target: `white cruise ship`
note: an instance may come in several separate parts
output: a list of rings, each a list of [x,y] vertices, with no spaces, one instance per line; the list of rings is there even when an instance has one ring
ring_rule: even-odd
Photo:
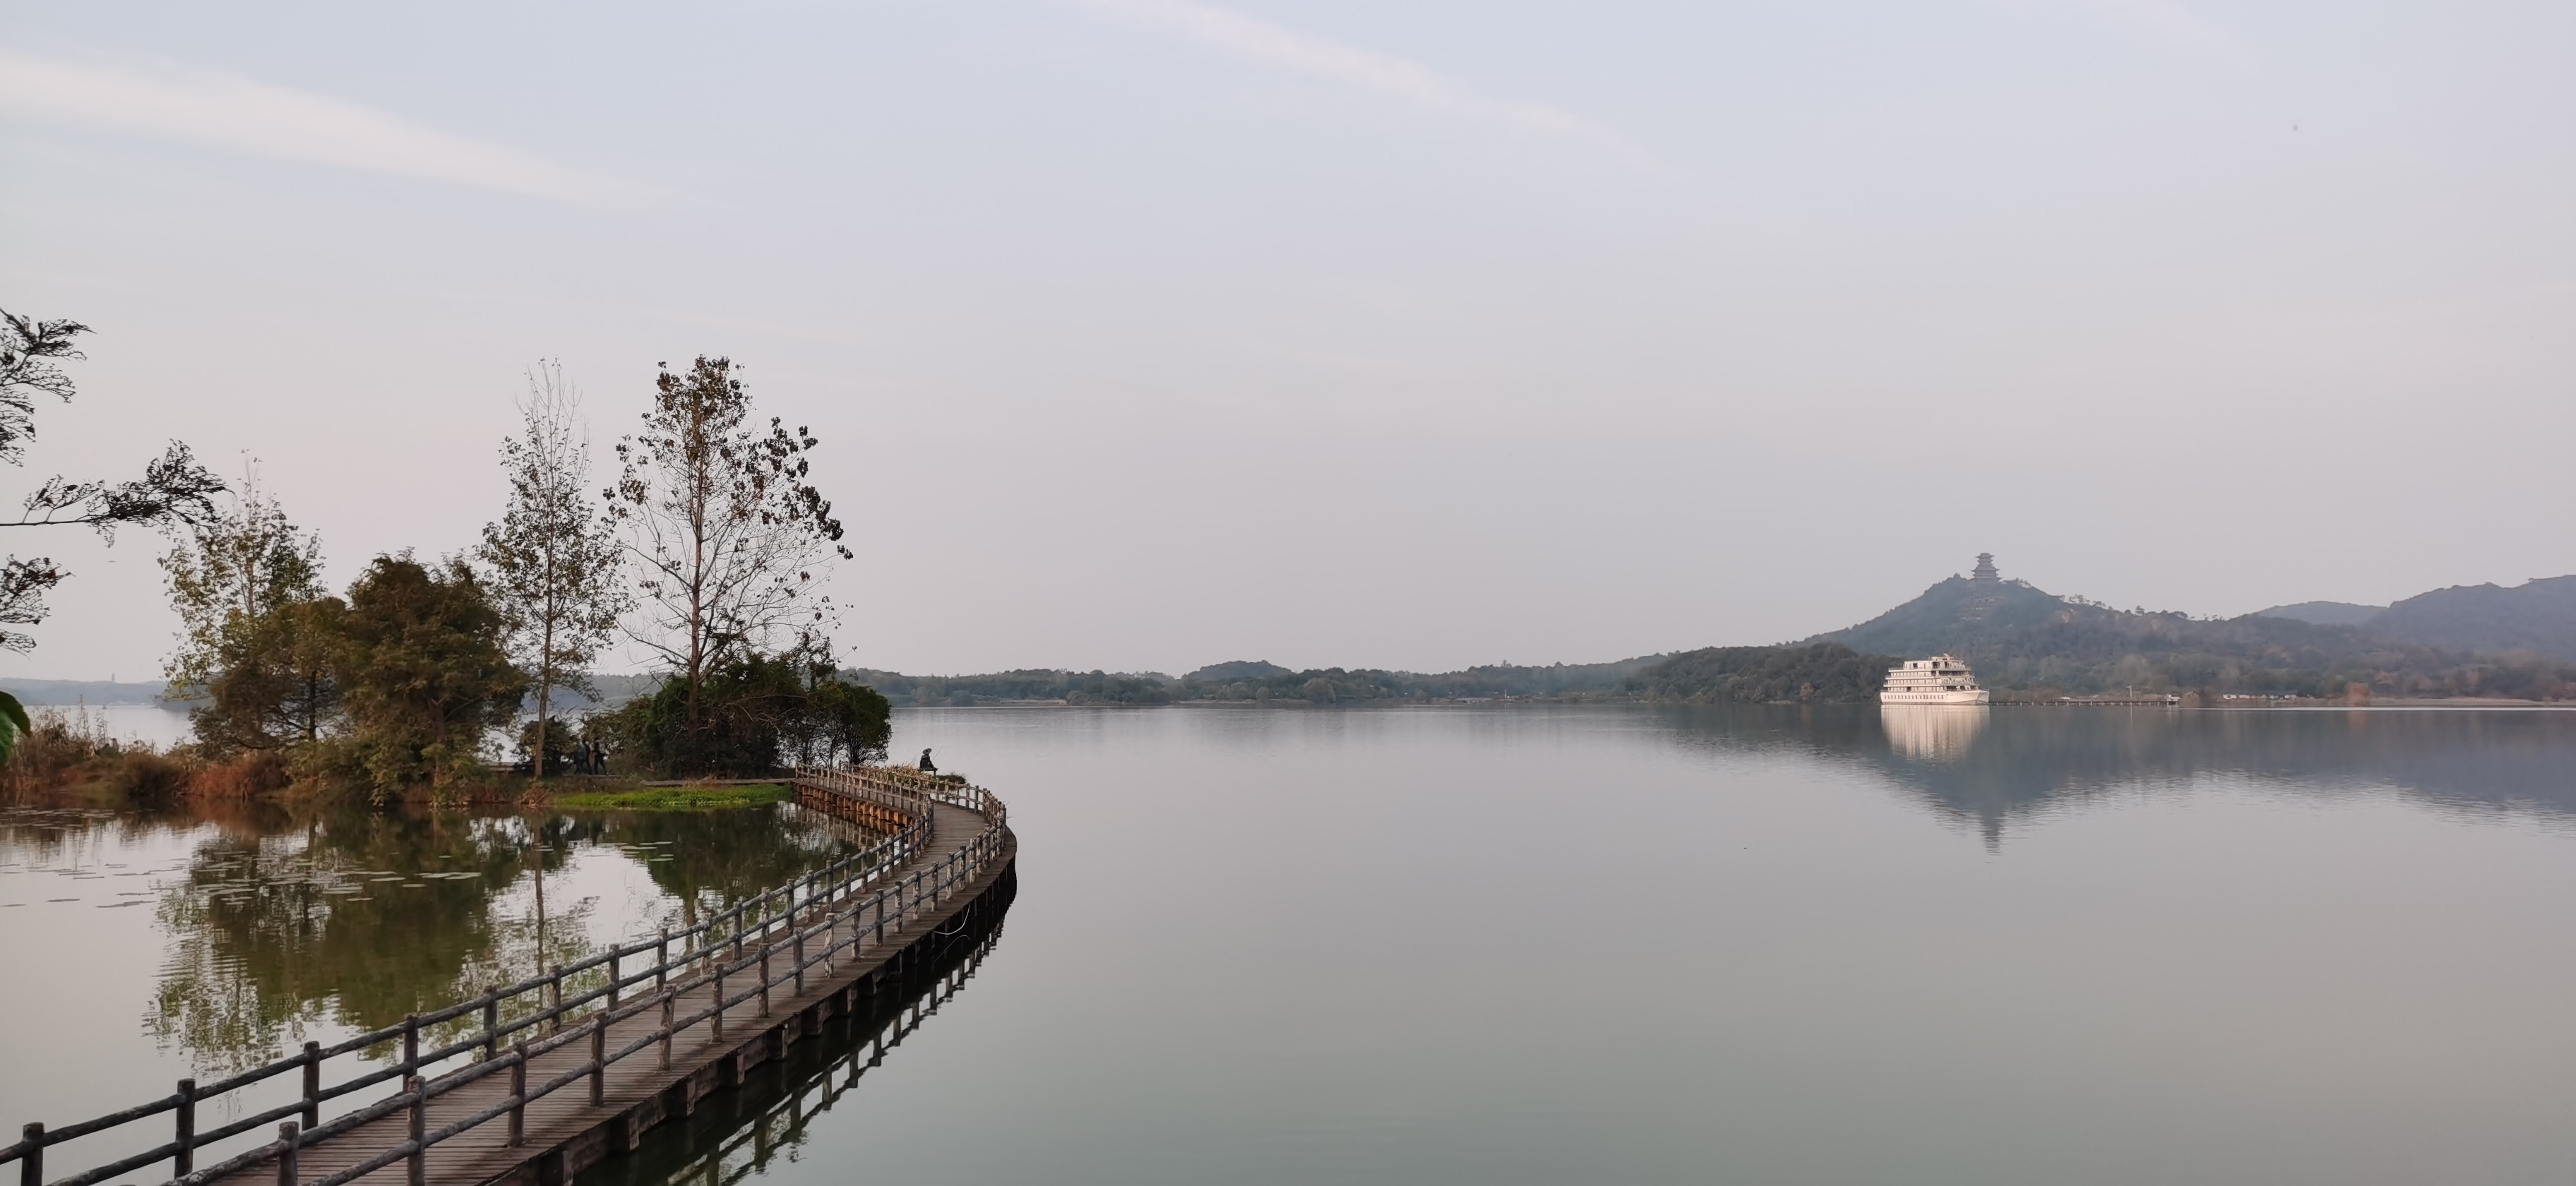
[[[1986,705],[1989,701],[1989,693],[1978,685],[1968,665],[1954,656],[1943,654],[1929,659],[1908,661],[1890,670],[1880,698],[1883,705]]]

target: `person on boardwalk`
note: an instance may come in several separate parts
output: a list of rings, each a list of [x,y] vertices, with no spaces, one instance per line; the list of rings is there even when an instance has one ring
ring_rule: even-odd
[[[926,774],[937,774],[937,768],[932,760],[932,750],[926,747],[917,763],[919,770]]]

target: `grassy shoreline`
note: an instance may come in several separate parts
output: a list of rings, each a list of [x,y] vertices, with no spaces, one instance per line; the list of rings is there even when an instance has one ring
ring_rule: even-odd
[[[669,811],[709,811],[765,806],[792,800],[793,792],[786,784],[771,782],[742,785],[718,785],[647,787],[624,790],[580,792],[552,795],[549,801],[554,808],[568,810]]]

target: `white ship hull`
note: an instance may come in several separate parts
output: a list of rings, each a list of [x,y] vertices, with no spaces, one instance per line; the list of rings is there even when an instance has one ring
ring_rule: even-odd
[[[1989,704],[1989,692],[1981,688],[1972,690],[1914,691],[1881,691],[1882,705],[1934,705],[1983,706]]]

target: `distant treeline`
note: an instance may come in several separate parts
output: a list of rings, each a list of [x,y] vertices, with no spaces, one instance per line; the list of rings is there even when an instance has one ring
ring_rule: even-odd
[[[1535,699],[1594,701],[1860,701],[1873,699],[1890,660],[1829,643],[1709,649],[1594,664],[1534,666],[1488,665],[1441,673],[1335,668],[1295,670],[1263,661],[1237,661],[1205,667],[1176,678],[1165,674],[1029,669],[964,676],[920,676],[870,669],[844,671],[844,677],[872,687],[898,706],[968,706],[1039,702],[1122,704],[1218,702],[1324,705],[1434,700]]]

